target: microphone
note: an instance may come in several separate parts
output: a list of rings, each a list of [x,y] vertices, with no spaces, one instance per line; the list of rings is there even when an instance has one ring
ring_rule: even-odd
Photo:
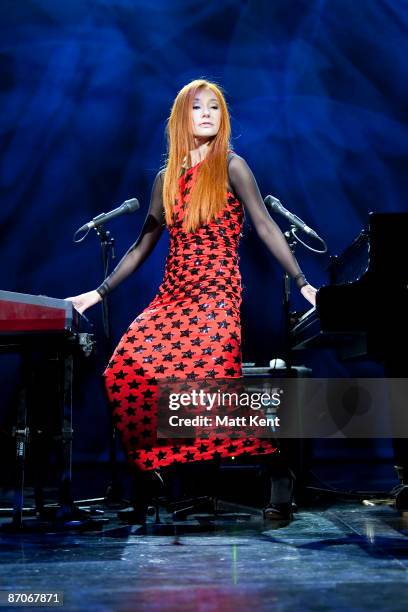
[[[316,238],[319,238],[318,234],[312,229],[303,222],[300,218],[289,211],[284,207],[278,199],[271,195],[267,195],[264,200],[266,206],[272,210],[280,214],[288,220],[292,224],[306,233]]]
[[[94,218],[89,222],[84,225],[77,230],[76,234],[82,231],[87,230],[98,227],[100,225],[116,217],[126,213],[131,213],[139,209],[140,205],[138,200],[136,198],[132,198],[123,202],[120,206],[114,209],[107,213],[102,213]]]

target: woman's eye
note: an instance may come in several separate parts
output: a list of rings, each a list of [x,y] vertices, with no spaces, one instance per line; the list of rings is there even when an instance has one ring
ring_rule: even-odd
[[[200,106],[196,105],[195,105],[192,107],[194,110],[199,109],[200,109]],[[209,107],[214,110],[218,110],[219,107],[217,106],[211,106],[213,107]]]

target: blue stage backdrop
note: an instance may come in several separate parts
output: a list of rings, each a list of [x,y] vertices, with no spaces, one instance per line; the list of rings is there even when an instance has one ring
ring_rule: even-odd
[[[408,83],[404,69],[408,52],[408,8],[404,0],[247,0],[227,0],[198,3],[192,0],[3,0],[0,6],[1,124],[1,289],[63,297],[96,288],[102,276],[98,239],[93,232],[80,246],[71,241],[76,227],[134,195],[141,200],[141,211],[110,223],[118,259],[138,235],[148,203],[153,176],[163,163],[165,152],[164,128],[171,104],[179,88],[192,79],[203,76],[219,82],[226,92],[232,116],[234,149],[250,163],[264,195],[272,193],[324,237],[331,253],[339,253],[366,225],[368,212],[406,210],[408,133],[407,121]],[[281,270],[248,224],[241,247],[241,268],[245,287],[242,313],[245,361],[267,362],[282,351]],[[83,433],[76,438],[77,457],[97,458],[106,452],[105,423],[106,409],[99,382],[104,360],[101,349],[83,374],[84,384],[78,398],[77,425]],[[154,295],[161,280],[168,241],[164,236],[146,264],[111,295],[111,311],[115,341]],[[318,286],[326,281],[327,258],[309,254],[300,247],[296,254],[311,284]],[[316,373],[340,375],[344,370],[329,353],[312,357]],[[10,409],[10,360],[2,357],[3,417]],[[293,309],[309,308],[296,290],[293,296]],[[100,310],[87,311],[100,335]]]

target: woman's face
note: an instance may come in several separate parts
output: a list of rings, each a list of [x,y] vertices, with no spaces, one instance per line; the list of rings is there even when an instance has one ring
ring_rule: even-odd
[[[198,91],[192,105],[192,111],[193,133],[196,138],[204,139],[214,137],[219,131],[221,120],[221,109],[216,94],[209,89],[204,88],[199,90]]]

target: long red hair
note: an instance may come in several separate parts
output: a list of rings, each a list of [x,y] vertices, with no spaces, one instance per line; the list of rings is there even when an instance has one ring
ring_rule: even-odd
[[[231,131],[229,113],[224,96],[220,87],[214,83],[203,79],[196,79],[184,86],[179,92],[175,98],[167,124],[166,132],[168,145],[168,149],[163,188],[163,199],[166,223],[170,225],[172,221],[172,212],[174,203],[179,194],[179,181],[181,169],[184,161],[189,159],[189,151],[196,148],[193,132],[192,113],[193,101],[199,89],[208,88],[216,95],[221,111],[221,118],[219,131],[210,143],[208,152],[200,166],[196,181],[190,195],[189,203],[184,218],[184,230],[189,231],[195,231],[200,224],[207,223],[219,213],[225,206],[228,180],[227,165],[227,156],[230,149],[230,135]]]

